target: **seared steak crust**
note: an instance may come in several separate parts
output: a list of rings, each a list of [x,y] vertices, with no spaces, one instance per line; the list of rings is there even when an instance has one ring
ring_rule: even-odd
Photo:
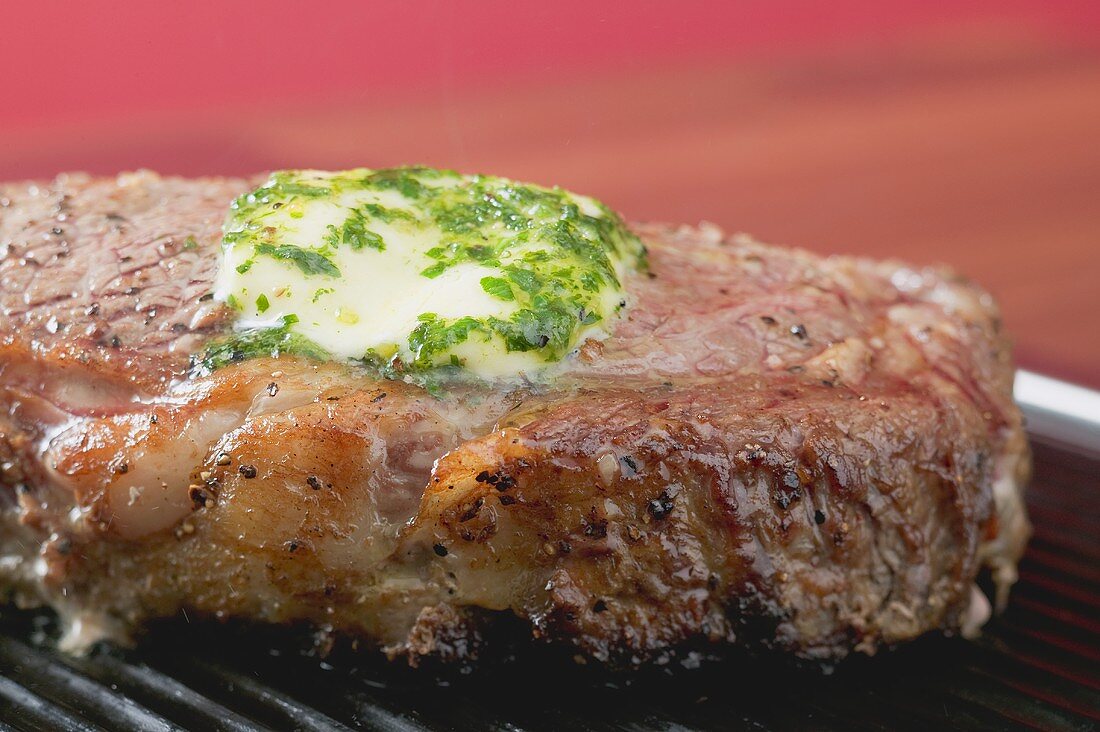
[[[1028,532],[1020,497],[1029,457],[1011,392],[1012,362],[990,296],[951,273],[770,247],[709,228],[637,227],[650,249],[650,272],[627,283],[634,303],[609,340],[587,343],[545,382],[459,387],[441,398],[349,365],[258,358],[198,379],[186,379],[187,358],[229,321],[208,297],[226,205],[249,181],[166,179],[140,172],[109,181],[66,175],[49,184],[0,186],[0,578],[19,602],[50,604],[75,623],[71,643],[126,633],[151,619],[180,612],[278,622],[301,621],[370,640],[395,655],[469,656],[480,628],[505,612],[526,621],[534,637],[573,646],[584,657],[631,664],[673,655],[688,644],[758,644],[825,661],[909,639],[930,630],[965,631],[981,620],[982,599],[972,585],[983,564],[1007,587]]]

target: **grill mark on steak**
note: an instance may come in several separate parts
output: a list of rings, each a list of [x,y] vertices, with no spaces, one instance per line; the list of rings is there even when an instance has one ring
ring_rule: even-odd
[[[543,384],[503,388],[462,386],[439,400],[402,381],[384,382],[354,366],[256,358],[196,380],[184,378],[189,355],[229,325],[224,309],[208,300],[226,204],[254,182],[225,179],[184,180],[140,173],[108,180],[70,174],[47,184],[7,184],[0,191],[0,396],[0,557],[0,577],[23,601],[51,604],[83,627],[118,636],[185,607],[192,614],[283,622],[307,621],[368,639],[394,656],[469,657],[501,612],[523,618],[533,636],[599,660],[629,664],[674,657],[684,646],[757,645],[824,661],[906,640],[931,629],[964,629],[974,579],[984,561],[1007,583],[1029,531],[1019,498],[1029,459],[1011,389],[1012,369],[996,308],[984,292],[947,272],[777,248],[703,227],[637,226],[650,251],[652,274],[628,281],[632,304],[607,341],[586,343]]]

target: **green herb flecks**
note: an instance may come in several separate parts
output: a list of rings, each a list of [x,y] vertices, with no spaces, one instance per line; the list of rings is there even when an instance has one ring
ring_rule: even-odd
[[[393,190],[398,192],[408,199],[419,199],[428,192],[425,185],[421,182],[421,178],[437,178],[443,171],[437,171],[433,169],[421,167],[400,167],[374,171],[362,179],[363,187],[384,190]]]
[[[500,267],[498,248],[489,243],[476,242],[451,241],[446,244],[434,247],[426,252],[425,257],[436,261],[421,271],[422,276],[433,279],[457,264],[471,262],[490,267]]]
[[[349,245],[355,252],[367,247],[380,251],[385,250],[385,244],[381,235],[367,228],[367,223],[363,214],[358,211],[353,211],[341,226],[327,225],[328,232],[325,236],[325,242],[335,249],[342,245]]]
[[[324,180],[311,181],[301,180],[297,171],[281,171],[273,174],[266,183],[255,190],[238,197],[232,205],[234,216],[241,219],[246,218],[272,203],[276,204],[280,207],[286,205],[297,198],[320,198],[332,194],[332,187]]]
[[[502,278],[488,276],[482,278],[480,282],[482,289],[487,293],[499,299],[512,302],[515,298],[510,284]]]
[[[190,374],[194,377],[205,376],[222,367],[256,357],[266,357],[277,358],[283,355],[293,355],[316,360],[327,360],[332,357],[329,353],[307,338],[291,331],[291,327],[299,321],[293,314],[283,318],[279,326],[245,330],[212,342],[199,354],[191,357]]]
[[[359,208],[365,216],[387,223],[402,222],[412,222],[416,221],[416,216],[409,212],[401,209],[393,208],[374,203],[367,203]]]
[[[326,256],[319,251],[304,248],[290,244],[273,245],[263,243],[255,245],[255,254],[269,256],[294,263],[305,275],[323,275],[331,277],[339,277],[341,273],[337,266]]]

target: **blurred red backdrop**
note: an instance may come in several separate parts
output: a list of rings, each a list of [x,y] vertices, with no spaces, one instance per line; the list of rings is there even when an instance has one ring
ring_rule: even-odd
[[[1100,387],[1100,341],[1095,324],[1100,261],[1100,2],[870,2],[866,0],[741,2],[409,2],[190,2],[185,6],[118,0],[108,3],[13,3],[4,8],[0,29],[0,69],[4,70],[0,141],[0,178],[42,178],[70,168],[108,174],[141,166],[178,174],[239,174],[275,167],[340,167],[420,162],[560,184],[599,196],[635,218],[694,222],[705,219],[770,240],[830,252],[852,252],[950,264],[986,284],[1000,297],[1023,364]]]

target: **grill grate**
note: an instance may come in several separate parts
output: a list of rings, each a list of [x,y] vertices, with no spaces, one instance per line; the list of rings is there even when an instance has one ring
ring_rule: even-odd
[[[534,659],[483,668],[471,674],[430,675],[389,666],[371,654],[346,654],[324,661],[310,655],[273,650],[287,645],[284,631],[217,627],[155,630],[138,651],[103,650],[89,658],[69,659],[32,640],[46,621],[41,616],[7,611],[0,619],[0,732],[10,729],[125,730],[211,729],[230,730],[317,730],[373,729],[388,732],[455,729],[496,730],[593,730],[775,729],[836,730],[883,729],[1099,729],[1100,721],[1100,508],[1093,492],[1100,469],[1100,459],[1040,441],[1035,446],[1036,472],[1028,500],[1036,530],[1007,614],[994,621],[977,643],[931,637],[873,659],[853,659],[829,675],[758,660],[732,659],[695,669],[608,677],[597,672]]]

